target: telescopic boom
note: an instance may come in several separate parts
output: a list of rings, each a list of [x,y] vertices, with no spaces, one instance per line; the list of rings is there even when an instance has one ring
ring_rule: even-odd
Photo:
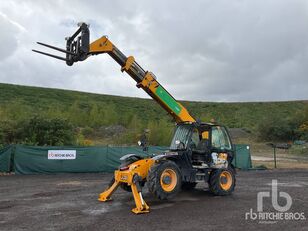
[[[82,61],[90,56],[105,53],[109,54],[121,67],[122,72],[127,72],[137,83],[137,87],[142,89],[149,95],[162,107],[178,122],[195,122],[195,120],[189,113],[186,108],[177,101],[157,80],[155,76],[152,72],[146,71],[136,62],[133,56],[126,57],[105,35],[89,44],[90,32],[87,24],[83,23],[79,23],[79,29],[70,37],[66,38],[67,42],[66,49],[59,48],[46,44],[38,42],[38,44],[61,52],[66,53],[66,57],[62,57],[58,56],[35,50],[32,51],[65,61],[67,65],[71,66],[75,62]]]

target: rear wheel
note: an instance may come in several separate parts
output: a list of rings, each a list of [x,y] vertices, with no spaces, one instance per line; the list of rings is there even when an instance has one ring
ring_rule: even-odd
[[[169,199],[175,196],[181,189],[181,176],[180,171],[177,165],[172,161],[166,161],[153,165],[148,174],[147,183],[148,188],[151,193],[152,193],[158,198],[162,200],[167,199]]]
[[[209,182],[209,188],[211,192],[215,195],[219,195],[222,196],[231,194],[234,190],[236,181],[235,176],[233,169],[229,168],[227,169],[215,169],[211,172]]]

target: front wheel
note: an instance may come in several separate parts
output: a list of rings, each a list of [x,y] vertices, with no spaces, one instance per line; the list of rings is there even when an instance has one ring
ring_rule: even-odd
[[[154,194],[157,198],[163,200],[173,198],[181,189],[181,182],[182,184],[180,171],[177,165],[172,161],[163,161],[163,162],[153,165],[148,174],[147,181],[147,185],[150,192]]]
[[[234,190],[236,181],[234,170],[230,168],[226,169],[215,169],[211,171],[209,182],[209,188],[211,192],[215,195],[217,195],[222,196],[231,194]]]

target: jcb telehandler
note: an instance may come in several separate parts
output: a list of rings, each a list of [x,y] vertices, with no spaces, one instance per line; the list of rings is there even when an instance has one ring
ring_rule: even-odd
[[[234,156],[234,152],[231,140],[227,130],[224,126],[214,123],[202,123],[190,115],[186,108],[173,98],[170,94],[157,80],[156,76],[151,72],[145,71],[135,60],[133,56],[126,57],[106,36],[100,38],[89,44],[90,38],[89,26],[84,23],[79,23],[79,28],[74,34],[66,39],[66,49],[62,49],[42,43],[37,43],[56,50],[65,53],[67,57],[61,57],[35,50],[33,51],[65,61],[67,65],[71,66],[76,62],[86,60],[89,56],[107,53],[121,66],[121,72],[127,72],[137,83],[136,87],[141,88],[171,115],[177,123],[170,147],[168,151],[152,157],[143,158],[132,153],[121,158],[122,163],[114,173],[114,177],[108,189],[99,195],[99,201],[106,201],[110,200],[113,193],[119,186],[127,191],[132,191],[136,206],[132,211],[137,214],[149,212],[149,207],[142,197],[142,189],[146,184],[149,191],[161,200],[172,198],[182,189],[193,189],[199,181],[208,183],[210,191],[216,195],[227,195],[233,192],[235,187],[235,170],[231,163]]]

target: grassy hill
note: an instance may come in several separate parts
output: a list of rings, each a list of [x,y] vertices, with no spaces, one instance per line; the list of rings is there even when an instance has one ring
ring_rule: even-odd
[[[85,129],[85,135],[95,140],[94,134],[99,127],[113,125],[120,125],[125,128],[139,132],[143,129],[147,127],[166,129],[170,130],[173,126],[172,120],[163,109],[150,99],[146,99],[95,94],[64,90],[34,87],[22,86],[7,84],[0,84],[0,128],[9,122],[13,123],[17,121],[22,121],[37,115],[47,118],[65,118],[76,127]],[[274,115],[281,118],[287,118],[291,117],[296,113],[304,112],[308,106],[308,101],[270,102],[223,103],[182,101],[182,104],[188,108],[192,115],[204,121],[208,121],[213,118],[220,123],[232,128],[244,128],[254,133],[262,122]]]

